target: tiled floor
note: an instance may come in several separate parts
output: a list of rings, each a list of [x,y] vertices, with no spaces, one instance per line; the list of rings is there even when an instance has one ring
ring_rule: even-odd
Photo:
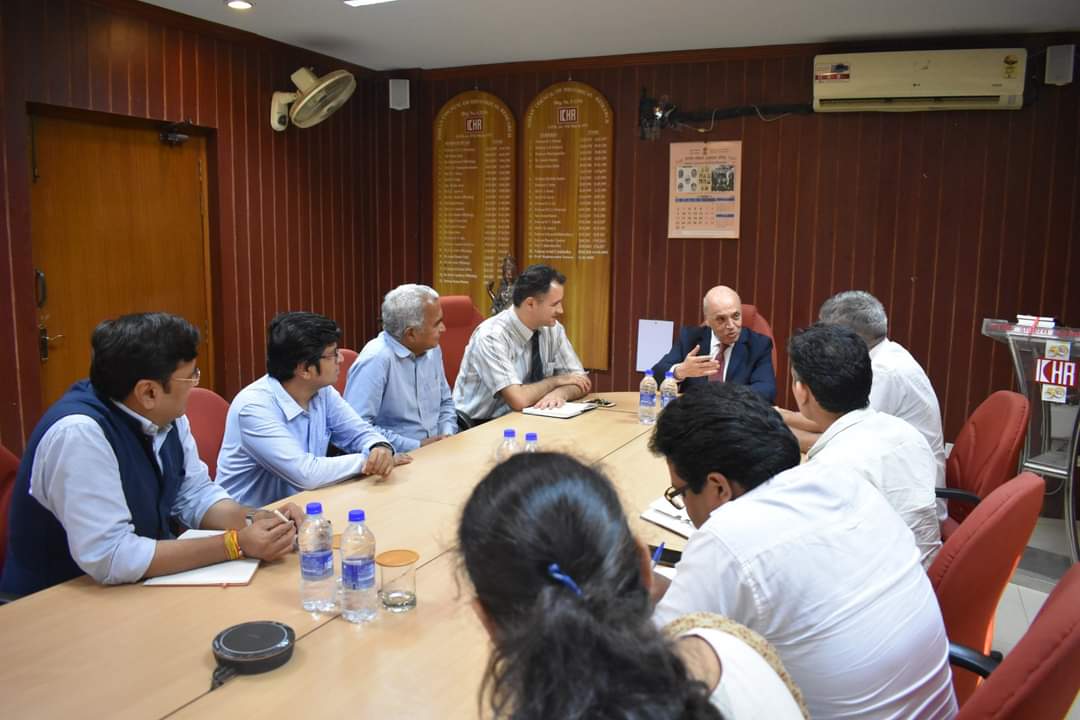
[[[1025,572],[1022,568],[1017,570],[1014,580],[1006,589],[997,610],[993,648],[1006,654],[1014,647],[1042,606],[1052,585],[1046,578]],[[1062,521],[1041,518],[1032,538],[1031,546],[1048,552],[1066,553]],[[1067,714],[1067,720],[1080,720],[1080,698]]]

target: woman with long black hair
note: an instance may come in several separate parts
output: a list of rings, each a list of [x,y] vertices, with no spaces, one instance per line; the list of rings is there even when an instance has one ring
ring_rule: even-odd
[[[764,641],[742,628],[727,632],[702,627],[717,621],[691,619],[679,624],[692,632],[673,640],[652,625],[650,591],[652,575],[647,551],[632,535],[616,491],[602,474],[565,455],[550,453],[516,455],[494,468],[475,488],[464,509],[458,533],[465,570],[475,590],[477,612],[495,643],[481,695],[487,694],[494,717],[527,720],[606,718],[621,720],[787,718],[804,718],[797,689],[787,684],[779,660],[772,656],[773,667],[751,645],[766,649]]]

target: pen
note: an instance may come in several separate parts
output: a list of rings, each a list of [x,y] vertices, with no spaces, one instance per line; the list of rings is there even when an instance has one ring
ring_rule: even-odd
[[[665,546],[665,542],[661,542],[654,552],[652,556],[652,566],[654,569],[661,557]]]
[[[288,523],[291,522],[286,516],[277,509],[273,509],[272,512],[284,522]]]

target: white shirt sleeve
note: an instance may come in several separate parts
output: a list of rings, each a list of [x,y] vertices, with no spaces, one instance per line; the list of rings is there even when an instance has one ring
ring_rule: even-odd
[[[118,461],[100,426],[90,416],[70,415],[58,421],[43,436],[35,452],[30,494],[56,517],[66,530],[71,556],[81,569],[100,583],[117,584],[137,581],[144,576],[153,558],[157,540],[136,535],[122,486]]]

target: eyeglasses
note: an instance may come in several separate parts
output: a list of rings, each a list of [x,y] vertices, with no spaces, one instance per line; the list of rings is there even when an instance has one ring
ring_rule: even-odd
[[[175,377],[170,379],[173,380],[191,383],[193,387],[198,386],[200,381],[201,375],[201,369],[196,368],[192,376],[187,378],[179,377]]]
[[[341,349],[337,349],[327,354],[320,355],[320,359],[333,360],[337,362],[341,362],[343,357]]]
[[[682,497],[689,487],[688,485],[684,485],[683,487],[677,488],[670,486],[665,490],[663,496],[672,506],[679,510],[683,510],[685,507],[685,501]]]

